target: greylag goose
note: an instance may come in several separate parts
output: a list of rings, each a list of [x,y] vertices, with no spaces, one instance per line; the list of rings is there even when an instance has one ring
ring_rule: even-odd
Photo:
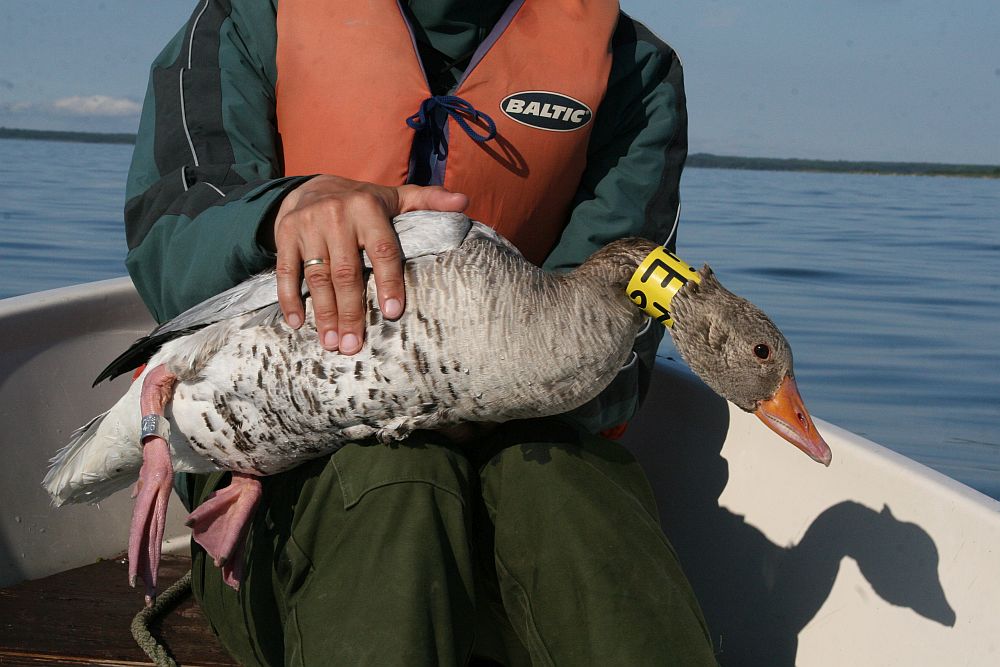
[[[233,480],[188,517],[195,538],[211,554],[231,585],[238,586],[243,535],[260,496],[259,477],[277,473],[361,439],[400,440],[416,429],[440,429],[468,422],[501,422],[560,414],[585,403],[607,386],[630,356],[633,339],[649,319],[636,303],[669,327],[677,347],[693,371],[719,394],[748,411],[820,463],[830,464],[830,450],[817,432],[795,386],[790,346],[775,325],[756,307],[723,288],[707,265],[697,272],[651,241],[633,238],[612,242],[567,275],[547,273],[531,264],[493,230],[460,214],[417,212],[400,215],[394,222],[405,259],[406,312],[395,322],[381,317],[373,279],[369,278],[367,336],[361,352],[349,357],[325,351],[318,344],[308,297],[306,322],[298,331],[287,326],[277,306],[274,273],[259,275],[161,325],[114,361],[97,381],[148,363],[122,399],[74,433],[70,443],[55,456],[43,484],[56,504],[98,501],[139,478],[129,546],[131,584],[142,575],[149,600],[155,592],[157,563],[173,472],[233,471]]]

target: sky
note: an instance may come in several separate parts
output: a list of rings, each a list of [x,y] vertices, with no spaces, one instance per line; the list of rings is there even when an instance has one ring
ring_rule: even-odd
[[[692,152],[768,157],[1000,164],[1000,0],[759,0],[743,2],[719,0],[623,0],[623,8],[679,51],[685,70]],[[0,0],[0,127],[118,132],[135,132],[151,60],[201,0],[61,0],[49,3]]]

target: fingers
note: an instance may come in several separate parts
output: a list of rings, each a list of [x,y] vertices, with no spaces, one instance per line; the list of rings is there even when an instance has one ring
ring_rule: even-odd
[[[401,316],[405,306],[405,291],[403,277],[402,258],[397,236],[391,226],[391,218],[401,213],[417,210],[433,210],[453,212],[462,212],[469,204],[468,198],[465,194],[451,192],[440,186],[403,185],[395,188],[396,200],[388,212],[384,226],[374,228],[372,238],[365,247],[373,266],[381,311],[387,319],[394,320]]]
[[[397,187],[398,197],[398,210],[395,214],[418,210],[431,210],[453,212],[460,212],[465,210],[469,203],[468,197],[461,193],[451,192],[440,186],[427,186],[405,185]]]
[[[315,323],[321,345],[328,350],[352,355],[361,349],[364,337],[365,310],[363,272],[359,250],[369,244],[390,249],[381,251],[385,257],[391,258],[396,239],[383,211],[374,198],[353,194],[349,196],[324,197],[302,209],[291,212],[285,217],[276,233],[278,289],[279,303],[290,325],[295,326],[302,324],[304,313],[299,288],[300,275],[304,279],[312,300]],[[396,266],[397,272],[401,290],[401,268]],[[388,228],[388,232],[377,231],[380,225]],[[395,249],[397,265],[400,252]]]
[[[380,310],[387,319],[394,320],[400,317],[405,307],[405,291],[403,273],[403,258],[397,235],[388,218],[376,215],[372,217],[370,226],[366,227],[363,241],[366,252],[372,264]]]
[[[287,195],[280,207],[274,223],[274,241],[277,252],[278,303],[288,324],[296,329],[306,319],[299,286],[304,278],[311,295],[318,334],[323,348],[351,355],[362,349],[365,330],[365,286],[360,251],[365,250],[371,260],[380,310],[386,319],[398,319],[405,309],[405,289],[401,250],[391,220],[400,213],[420,209],[462,212],[468,204],[467,196],[436,187],[405,186],[387,187],[330,176],[317,176],[304,183]],[[302,266],[314,259],[325,259],[323,263]]]
[[[339,348],[342,353],[350,355],[360,350],[364,340],[366,307],[364,274],[359,250],[363,248],[371,260],[380,310],[387,319],[397,319],[405,308],[402,256],[397,237],[391,222],[392,214],[388,211],[383,198],[366,192],[359,192],[345,202],[341,216],[332,223],[328,240],[331,260],[330,271],[337,309],[336,329],[340,338]]]
[[[316,329],[322,346],[329,351],[339,350],[340,340],[337,327],[338,308],[336,296],[331,278],[331,268],[328,249],[324,249],[304,253],[309,256],[309,260],[320,259],[323,263],[316,263],[304,268],[305,281],[311,296]]]
[[[301,253],[305,281],[311,297],[315,324],[321,345],[327,350],[332,351],[339,350],[341,342],[337,325],[338,311],[338,302],[331,276],[332,265],[331,242],[317,227],[306,231],[309,235],[303,242],[304,248]],[[345,242],[341,240],[333,243]]]
[[[304,309],[301,296],[302,264],[303,260],[298,245],[294,243],[276,243],[277,249],[276,267],[277,293],[279,306],[286,321],[292,328],[298,329],[304,321]]]
[[[339,336],[339,349],[343,354],[352,355],[361,349],[364,335],[364,316],[365,312],[363,274],[359,249],[360,239],[353,225],[344,216],[340,215],[330,224],[327,238],[330,261],[328,277],[331,288],[331,302],[328,309],[324,296],[322,301],[317,301],[317,297],[313,296],[317,326],[322,327],[324,347],[332,337]]]

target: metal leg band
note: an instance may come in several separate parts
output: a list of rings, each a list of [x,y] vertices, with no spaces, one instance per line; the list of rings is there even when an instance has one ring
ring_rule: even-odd
[[[170,430],[169,422],[165,417],[155,414],[148,414],[141,417],[140,444],[144,441],[147,436],[157,436],[169,442]]]

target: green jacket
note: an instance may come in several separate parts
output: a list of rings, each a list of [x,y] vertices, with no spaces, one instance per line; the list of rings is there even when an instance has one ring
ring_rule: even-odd
[[[304,179],[283,177],[275,114],[276,0],[202,0],[188,21],[153,63],[128,180],[125,211],[128,272],[153,316],[161,322],[273,265],[276,257],[258,243],[258,228],[271,224],[282,195]],[[586,167],[565,232],[543,266],[554,271],[572,268],[609,241],[633,234],[674,245],[679,206],[678,185],[687,150],[687,124],[681,65],[675,53],[639,23],[622,13],[613,40],[613,61],[605,100],[595,114]],[[505,2],[478,12],[465,10],[465,44],[455,38],[456,29],[441,18],[454,0],[410,2],[411,18],[419,24],[421,55],[449,62],[483,38]],[[583,408],[577,416],[594,429],[627,420],[634,411],[662,331],[654,327],[647,342],[636,344],[641,356],[632,377],[620,377],[601,399]]]

